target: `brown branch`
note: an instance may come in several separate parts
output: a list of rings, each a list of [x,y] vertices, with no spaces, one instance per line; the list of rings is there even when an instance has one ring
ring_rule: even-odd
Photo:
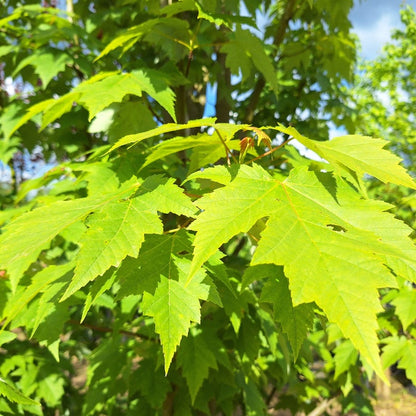
[[[232,253],[231,256],[233,258],[237,257],[239,253],[243,248],[245,245],[247,241],[245,236],[242,236],[239,241]]]
[[[298,0],[287,0],[285,8],[281,18],[277,26],[277,30],[273,39],[273,43],[276,47],[276,49],[283,43],[290,20],[293,18],[295,11],[295,7]],[[258,80],[251,96],[250,101],[247,107],[245,119],[247,123],[251,124],[253,120],[255,111],[257,107],[261,93],[265,85],[265,80],[263,76],[260,76]]]
[[[111,328],[87,324],[86,323],[71,319],[71,320],[67,321],[71,324],[76,325],[99,332],[106,333],[111,333],[115,332],[115,330]],[[150,338],[144,335],[140,335],[131,331],[123,330],[117,330],[118,333],[128,336],[149,340]]]
[[[329,400],[323,400],[312,412],[308,413],[308,415],[306,416],[319,416],[326,412],[335,402],[336,404],[336,398],[333,398]]]
[[[216,115],[218,122],[228,123],[230,118],[230,113],[231,107],[227,95],[229,92],[231,84],[231,73],[230,69],[226,65],[226,54],[217,51],[217,61],[221,69],[221,73],[217,77],[216,111]]]
[[[246,123],[250,124],[253,122],[254,114],[255,111],[257,107],[260,96],[261,93],[265,85],[265,79],[261,76],[258,80],[252,94],[251,93],[250,101],[247,107],[245,119],[246,119]]]

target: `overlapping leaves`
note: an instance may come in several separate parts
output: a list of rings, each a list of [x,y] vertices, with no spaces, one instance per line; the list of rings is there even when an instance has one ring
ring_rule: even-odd
[[[103,273],[112,266],[116,266],[128,255],[136,257],[145,233],[162,233],[163,229],[161,221],[158,216],[158,212],[174,212],[179,215],[193,216],[194,208],[189,199],[182,194],[182,190],[173,183],[173,179],[168,180],[159,176],[153,176],[141,183],[135,178],[125,183],[111,193],[68,201],[61,201],[38,208],[19,217],[10,223],[0,238],[3,249],[0,254],[0,268],[8,271],[13,287],[15,288],[26,269],[37,259],[41,250],[47,248],[53,238],[75,224],[88,218],[87,225],[89,226],[79,241],[81,248],[76,262],[75,273],[64,297],[68,297],[78,289],[97,276]],[[28,227],[35,227],[37,232],[27,234]]]

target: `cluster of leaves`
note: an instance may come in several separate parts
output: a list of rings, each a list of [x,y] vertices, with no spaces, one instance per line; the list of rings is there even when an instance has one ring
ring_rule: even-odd
[[[0,20],[0,55],[4,61],[3,76],[14,76],[23,83],[19,95],[1,97],[1,157],[13,173],[12,185],[2,197],[0,271],[0,410],[2,414],[147,414],[151,415],[234,414],[260,415],[277,408],[311,411],[321,399],[338,398],[345,412],[353,408],[371,412],[369,380],[374,372],[384,379],[384,368],[395,362],[416,382],[413,363],[416,352],[412,282],[416,283],[416,249],[409,236],[413,229],[392,215],[393,205],[368,196],[366,174],[384,182],[416,190],[416,184],[386,147],[386,140],[354,135],[324,141],[329,122],[352,124],[352,114],[339,109],[347,99],[342,85],[351,78],[355,49],[347,16],[353,2],[307,1],[207,1],[185,0],[179,2],[120,0],[110,9],[105,1],[67,3],[68,10],[6,0],[7,15]],[[60,162],[41,177],[21,182],[17,174],[16,151],[24,158],[37,150],[46,161],[51,154]],[[215,118],[203,118],[209,86],[216,86]],[[295,139],[322,158],[318,161],[306,159],[290,144]],[[260,10],[267,24],[259,31],[255,16]],[[238,15],[244,5],[250,15]],[[385,347],[380,359],[380,340]],[[294,121],[297,127],[284,127]]]

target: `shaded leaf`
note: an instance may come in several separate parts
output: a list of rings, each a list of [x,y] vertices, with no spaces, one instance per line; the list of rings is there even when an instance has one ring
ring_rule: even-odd
[[[301,304],[294,307],[292,301],[287,279],[284,275],[281,269],[268,265],[269,267],[274,269],[273,275],[277,277],[268,279],[262,290],[260,301],[265,302],[269,302],[273,304],[274,317],[281,325],[283,330],[287,335],[293,352],[295,362],[301,347],[307,335],[307,331],[312,327],[314,316],[314,309],[312,304]]]
[[[140,195],[125,201],[120,201],[106,204],[101,210],[94,213],[88,220],[88,231],[81,237],[80,244],[81,248],[76,260],[76,265],[73,279],[61,300],[64,300],[95,277],[102,274],[112,266],[118,267],[125,256],[137,257],[145,234],[161,234],[163,230],[163,225],[158,215],[158,211],[166,213],[172,212],[181,215],[193,215],[194,209],[189,199],[183,195],[182,190],[173,183],[174,179],[167,180],[161,176],[147,177],[139,189]]]
[[[249,78],[252,74],[255,67],[263,76],[270,85],[275,94],[278,94],[278,85],[276,72],[271,59],[266,53],[262,41],[249,31],[238,28],[235,32],[234,38],[222,46],[221,51],[227,54],[226,60],[226,64],[235,75],[239,75],[240,68],[243,81]]]
[[[402,323],[404,331],[416,320],[416,289],[412,287],[403,287],[400,291],[398,295],[393,299],[391,303],[396,307],[396,313]]]
[[[199,299],[204,300],[208,299],[209,291],[209,286],[203,283],[206,274],[201,269],[192,282],[187,284],[186,279],[191,262],[185,259],[176,258],[174,261],[180,279],[176,280],[162,276],[153,296],[144,292],[142,305],[143,313],[154,318],[155,326],[155,330],[160,336],[161,343],[163,348],[165,365],[165,373],[167,373],[174,354],[183,336],[187,335],[192,322],[196,323],[200,323],[200,304]]]
[[[174,259],[182,252],[192,253],[192,248],[190,238],[185,230],[180,230],[176,233],[161,235],[148,235],[145,239],[137,259],[126,258],[116,272],[117,277],[121,285],[118,296],[120,298],[136,294],[140,294],[145,291],[151,294],[155,292],[156,288],[161,276],[168,278],[175,268],[174,263]]]
[[[358,353],[354,346],[350,340],[345,340],[335,347],[334,353],[335,371],[334,379],[336,379],[343,373],[347,372],[351,366],[357,366]]]
[[[182,340],[177,358],[177,363],[182,369],[182,373],[186,380],[191,397],[192,403],[195,401],[196,396],[202,385],[204,380],[208,378],[209,368],[218,369],[216,358],[208,343],[205,339],[204,332],[196,331],[190,331],[187,337]]]
[[[37,402],[27,397],[20,392],[14,387],[8,383],[0,377],[0,395],[4,396],[5,397],[10,401],[24,405],[33,405],[40,406],[40,403]]]
[[[57,50],[49,48],[48,50],[38,49],[21,61],[12,74],[14,75],[18,74],[25,66],[32,65],[35,69],[35,71],[39,76],[42,82],[42,87],[45,89],[53,77],[64,70],[66,66],[72,63],[73,59],[67,54]]]

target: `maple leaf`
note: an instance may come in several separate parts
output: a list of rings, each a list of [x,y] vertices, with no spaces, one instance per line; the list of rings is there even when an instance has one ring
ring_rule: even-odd
[[[143,166],[144,167],[153,162],[160,159],[183,150],[193,149],[190,159],[189,171],[194,171],[197,169],[210,163],[215,163],[221,158],[226,156],[226,150],[216,130],[212,135],[205,133],[196,136],[180,137],[175,137],[171,139],[163,141],[150,149],[150,153]],[[225,139],[226,144],[229,149],[237,149],[237,141],[229,141]],[[237,131],[241,129],[237,126],[235,129]]]
[[[39,294],[48,290],[49,285],[51,285],[56,281],[70,272],[75,266],[73,262],[70,262],[63,265],[56,266],[52,265],[43,269],[34,276],[31,282],[28,286],[20,287],[11,297],[1,315],[1,319],[4,320],[2,328],[4,328]]]
[[[397,296],[393,299],[391,303],[396,307],[396,313],[402,323],[404,331],[406,330],[410,324],[412,324],[416,319],[416,292],[415,288],[404,286],[400,291]]]
[[[389,182],[416,189],[416,182],[409,176],[404,168],[399,165],[401,159],[387,150],[383,149],[388,143],[386,140],[364,136],[356,135],[350,135],[337,137],[327,141],[318,141],[312,140],[302,135],[293,127],[286,128],[285,126],[270,127],[291,136],[329,162],[342,174],[346,175],[354,180],[354,172],[359,178],[366,173],[375,177],[384,182]]]
[[[180,252],[192,252],[190,237],[185,230],[180,230],[176,233],[160,235],[152,234],[147,235],[137,258],[126,258],[115,273],[121,285],[120,289],[117,295],[118,299],[135,294],[140,294],[145,291],[152,294],[155,290],[157,286],[161,276],[168,278],[174,265],[174,256],[178,257]]]
[[[416,359],[416,343],[414,339],[407,339],[403,336],[398,337],[390,337],[383,340],[386,345],[383,349],[382,358],[384,367],[386,368],[396,363],[398,368],[405,370],[407,376],[415,385],[416,381],[416,369],[415,365]]]
[[[165,373],[167,374],[175,351],[180,342],[182,337],[187,335],[192,322],[200,323],[200,304],[199,299],[204,300],[208,299],[210,288],[208,285],[203,283],[206,276],[204,271],[200,270],[196,275],[192,282],[187,283],[187,277],[190,265],[190,261],[186,259],[176,257],[169,277],[162,276],[154,295],[144,292],[142,305],[143,313],[154,318],[155,326],[155,330],[159,334],[164,353]],[[173,279],[175,272],[178,276],[178,280]]]
[[[0,244],[3,248],[0,252],[0,269],[7,269],[13,288],[15,288],[23,273],[27,269],[31,263],[35,261],[41,251],[49,246],[51,240],[58,234],[71,225],[83,219],[90,213],[102,205],[104,201],[102,197],[96,197],[70,201],[60,201],[47,206],[41,207],[22,215],[18,217],[7,226],[0,238]],[[36,232],[28,232],[28,229],[36,228]]]
[[[254,148],[255,143],[254,138],[250,137],[244,137],[244,138],[240,140],[240,154],[239,159],[240,163],[243,161],[247,153],[247,152],[250,148]]]
[[[351,366],[356,366],[358,357],[357,351],[354,347],[350,340],[345,340],[337,345],[334,350],[334,354],[335,370],[334,379],[336,379],[343,373],[348,371]]]
[[[278,280],[274,277],[268,279],[262,290],[260,301],[273,303],[274,318],[281,324],[283,330],[288,336],[289,341],[293,351],[294,358],[295,362],[301,347],[307,335],[307,331],[311,328],[313,322],[314,314],[313,304],[300,304],[294,307],[288,285],[288,282],[282,271],[276,272],[276,267],[274,267],[273,274],[278,276]],[[272,265],[267,266],[272,267]]]
[[[10,401],[24,405],[31,405],[40,406],[40,403],[37,402],[24,395],[13,386],[0,377],[0,395],[5,397]]]
[[[241,166],[237,172],[220,167],[193,174],[190,178],[209,178],[226,185],[195,201],[202,211],[191,227],[196,231],[194,257],[188,279],[192,280],[192,276],[218,247],[240,232],[247,232],[259,218],[270,217],[253,257],[252,264],[271,263],[284,266],[285,274],[288,278],[294,306],[304,303],[314,302],[323,309],[330,321],[335,322],[379,374],[383,374],[378,358],[376,313],[381,310],[377,289],[381,287],[396,286],[396,281],[384,264],[403,273],[408,272],[407,278],[413,278],[415,267],[414,256],[415,248],[406,235],[411,230],[391,215],[383,211],[391,206],[375,201],[363,200],[345,181],[330,174],[309,172],[305,168],[293,169],[288,179],[281,181],[273,178],[259,166]]]
[[[194,402],[197,394],[204,380],[208,377],[210,368],[214,369],[218,369],[217,361],[208,339],[206,339],[206,334],[202,331],[190,331],[189,336],[182,340],[177,358],[177,364],[182,367],[183,376],[186,378],[192,402]]]
[[[51,48],[38,49],[21,61],[14,71],[12,76],[15,76],[24,68],[29,65],[32,65],[42,81],[42,87],[46,88],[52,78],[65,69],[66,65],[72,64],[73,60],[70,55],[63,53],[59,50]]]
[[[214,126],[216,118],[207,118],[205,119],[192,120],[187,123],[182,124],[170,123],[164,124],[153,129],[141,133],[128,135],[123,137],[114,144],[110,150],[111,151],[117,148],[128,144],[133,145],[142,141],[146,139],[154,137],[164,133],[175,132],[181,130],[205,126]]]
[[[113,103],[120,103],[127,94],[142,96],[144,91],[155,100],[176,120],[174,108],[175,96],[173,92],[168,85],[165,79],[156,72],[150,69],[134,70],[130,73],[124,73],[112,72],[100,73],[76,86],[72,91],[56,99],[49,99],[36,104],[29,108],[26,113],[11,129],[11,134],[25,123],[36,115],[43,112],[41,127],[42,130],[48,125],[72,109],[74,101],[80,103],[88,110],[90,121],[99,113]]]
[[[232,73],[237,75],[241,73],[243,81],[247,79],[253,72],[254,67],[263,74],[264,78],[268,82],[277,96],[279,90],[277,80],[276,73],[272,61],[263,48],[261,40],[249,31],[238,28],[234,32],[234,38],[222,46],[221,51],[226,54],[226,65],[231,69]]]

